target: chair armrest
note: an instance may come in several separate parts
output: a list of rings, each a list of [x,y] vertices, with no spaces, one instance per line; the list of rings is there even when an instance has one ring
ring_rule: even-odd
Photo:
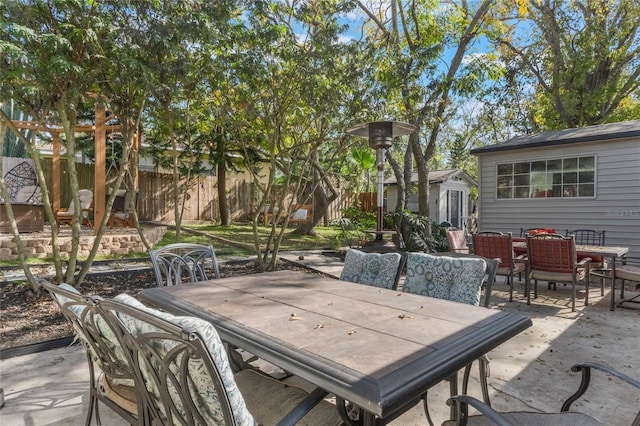
[[[455,395],[447,400],[447,405],[451,406],[456,403],[458,410],[458,418],[457,425],[464,426],[467,424],[468,414],[468,406],[471,406],[477,410],[488,419],[492,421],[495,425],[502,426],[511,426],[512,424],[502,415],[489,406],[477,399],[467,395]]]
[[[581,267],[589,268],[590,263],[592,260],[591,258],[587,257],[582,259],[576,264],[576,266]]]
[[[565,401],[562,406],[561,411],[568,411],[572,403],[574,402],[586,392],[590,384],[591,373],[591,369],[598,370],[622,380],[631,385],[639,389],[640,389],[640,381],[633,378],[610,367],[604,366],[604,365],[591,362],[582,362],[572,366],[571,369],[574,372],[582,372],[582,379],[578,390]]]

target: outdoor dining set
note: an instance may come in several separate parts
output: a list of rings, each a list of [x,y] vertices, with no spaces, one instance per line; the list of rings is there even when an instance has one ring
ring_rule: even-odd
[[[604,372],[640,390],[640,381],[607,367],[590,361],[573,366],[572,371],[581,373],[583,379],[576,393],[567,397],[560,413],[498,413],[492,409],[487,383],[488,352],[530,327],[533,321],[521,314],[490,308],[492,287],[497,274],[506,276],[512,300],[515,274],[526,273],[527,302],[530,280],[572,283],[572,309],[575,309],[576,282],[598,272],[614,282],[617,273],[605,258],[624,255],[622,248],[605,247],[598,254],[573,238],[528,235],[520,242],[508,234],[490,233],[473,235],[473,253],[458,253],[452,241],[449,253],[371,253],[349,248],[339,279],[309,271],[287,270],[221,278],[214,249],[209,245],[173,244],[149,252],[158,286],[141,291],[138,299],[123,294],[110,299],[81,294],[69,284],[56,285],[42,281],[85,346],[90,373],[90,405],[85,424],[99,418],[99,402],[109,407],[131,424],[338,425],[377,425],[391,422],[422,402],[428,423],[432,424],[426,397],[428,390],[443,380],[450,383],[450,424],[598,424],[594,418],[568,410],[585,393],[590,384],[592,369]],[[300,388],[255,367],[255,358],[272,364],[309,385]],[[469,377],[477,360],[483,402],[468,396]],[[515,255],[517,246],[526,248],[526,255]],[[487,253],[490,248],[502,250],[499,256]],[[462,371],[462,388],[458,390],[458,373]],[[469,405],[479,412],[469,416]],[[583,251],[591,256],[578,260]]]

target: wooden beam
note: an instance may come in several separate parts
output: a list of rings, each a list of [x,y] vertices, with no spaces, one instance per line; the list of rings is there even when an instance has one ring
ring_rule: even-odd
[[[52,167],[51,178],[52,182],[51,186],[52,190],[52,206],[54,214],[60,210],[60,191],[61,185],[60,181],[61,177],[60,170],[60,141],[58,133],[52,133],[53,141],[53,150]]]
[[[100,105],[96,107],[95,118],[95,167],[94,188],[94,232],[97,232],[98,227],[95,225],[102,223],[103,218],[106,213],[105,208],[105,198],[106,192],[105,188],[106,168],[106,116],[104,107]]]

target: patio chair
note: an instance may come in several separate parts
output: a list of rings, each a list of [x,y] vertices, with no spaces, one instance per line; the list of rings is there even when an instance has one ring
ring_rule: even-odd
[[[401,291],[426,296],[479,306],[485,275],[489,271],[489,279],[485,286],[485,307],[489,306],[491,288],[498,262],[492,259],[485,259],[476,255],[468,255],[460,254],[452,256],[446,255],[434,255],[422,253],[408,253],[406,264],[406,277]],[[488,387],[488,358],[484,355],[478,358],[481,389],[484,402],[490,406]],[[462,393],[467,394],[471,363],[464,370],[462,386]],[[457,387],[458,383],[457,374],[448,378],[452,395],[458,394]],[[429,414],[426,392],[423,401],[424,408],[429,424],[433,424]],[[452,408],[452,418],[456,414]]]
[[[394,290],[397,288],[405,258],[398,253],[367,253],[354,249],[349,249],[346,254],[345,259],[344,266],[340,275],[340,279],[346,281]]]
[[[470,253],[469,247],[466,242],[466,238],[463,230],[446,230],[446,236],[450,251],[457,253]]]
[[[616,279],[620,279],[622,281],[621,286],[621,295],[622,299],[617,306],[636,309],[640,307],[640,293],[628,299],[624,299],[624,291],[625,281],[628,281],[640,283],[640,257],[636,257],[624,256],[621,260],[619,265],[616,266]],[[640,285],[640,284],[636,284],[636,290]],[[634,305],[626,305],[631,302]]]
[[[141,391],[145,393],[145,401],[148,415],[147,424],[162,425],[215,425],[294,424],[300,419],[300,424],[315,425],[338,425],[342,422],[335,405],[323,400],[326,395],[326,391],[320,390],[309,393],[295,386],[278,381],[253,370],[246,370],[233,374],[223,345],[215,328],[209,322],[193,317],[178,317],[149,308],[128,295],[122,294],[111,300],[100,300],[98,306],[111,321],[120,325],[124,343],[138,378],[143,385]],[[306,409],[301,409],[300,403],[306,403]]]
[[[583,413],[569,411],[572,404],[585,394],[589,387],[591,379],[591,369],[601,371],[613,378],[618,379],[640,390],[640,381],[609,367],[590,362],[583,362],[571,366],[571,372],[581,372],[582,378],[579,389],[564,402],[559,413],[523,412],[517,412],[499,413],[476,399],[465,395],[456,395],[449,400],[448,404],[458,406],[458,410],[461,414],[457,420],[444,422],[443,426],[487,425],[492,424],[501,426],[516,425],[580,425],[584,426],[609,424],[609,422],[603,423]],[[468,406],[475,408],[481,414],[472,416],[468,415]],[[640,424],[640,412],[638,412],[632,424],[636,426]]]
[[[566,230],[565,236],[569,237],[573,237],[577,245],[605,246],[605,231],[599,231],[587,229],[577,229],[575,230]],[[596,256],[594,255],[586,256],[578,254],[576,259],[579,261],[586,257],[591,258],[590,271],[590,276],[597,276],[601,278],[601,296],[604,296],[604,280],[610,277],[610,268],[607,264],[606,259],[602,256]]]
[[[211,245],[184,243],[175,243],[153,250],[149,250],[149,253],[157,283],[159,287],[192,283],[220,278],[219,268],[214,249]],[[235,347],[228,345],[227,350],[232,357],[230,361],[235,371],[251,368],[250,363],[258,359],[252,355],[246,360],[241,356]]]
[[[528,235],[530,231],[534,231],[542,228],[538,227],[535,227],[533,228],[520,228],[520,238],[526,238]]]
[[[217,260],[214,249],[211,245],[207,245],[184,243],[177,243],[164,246],[154,250],[149,250],[149,253],[158,286],[168,286],[186,283],[190,283],[212,279],[219,279],[220,275]]]
[[[124,350],[110,325],[87,297],[82,296],[75,288],[67,284],[55,285],[43,280],[39,283],[52,297],[59,306],[64,316],[73,326],[77,337],[83,344],[85,348],[89,370],[89,407],[85,423],[89,426],[95,413],[96,423],[100,425],[99,406],[98,402],[102,402],[117,413],[130,424],[141,424],[142,402],[135,382],[133,369],[126,356]]]
[[[473,249],[475,254],[490,259],[499,259],[499,264],[496,273],[498,275],[506,276],[507,282],[509,286],[509,301],[513,301],[514,273],[520,273],[526,270],[526,265],[525,256],[516,256],[514,251],[512,238],[511,234],[504,234],[497,232],[482,232],[472,235],[473,243]]]
[[[118,190],[115,197],[107,223],[108,226],[125,227],[131,227],[135,226],[133,213],[131,205],[131,197],[134,196],[134,207],[137,206],[137,191],[136,193],[126,190]],[[109,194],[105,197],[108,198]]]
[[[530,280],[534,279],[534,297],[537,297],[537,283],[539,279],[554,283],[554,289],[556,282],[567,282],[572,284],[572,312],[575,312],[576,286],[578,281],[585,281],[585,306],[588,305],[590,270],[590,258],[586,257],[579,262],[577,260],[575,240],[570,237],[565,237],[555,234],[540,234],[527,237],[527,269],[525,287],[525,291],[527,295],[527,304],[530,304]]]
[[[80,189],[78,192],[78,196],[80,203],[80,207],[82,211],[81,215],[82,225],[92,226],[89,215],[90,209],[93,202],[93,192],[88,189]],[[66,210],[56,212],[56,223],[59,225],[72,223],[75,210],[74,200],[72,199],[69,206]]]

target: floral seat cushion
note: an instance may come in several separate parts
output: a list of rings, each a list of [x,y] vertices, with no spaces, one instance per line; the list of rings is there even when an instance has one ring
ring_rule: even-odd
[[[77,338],[84,340],[91,351],[94,352],[95,348],[88,342],[92,339],[86,335],[88,328],[93,326],[109,352],[101,357],[94,353],[94,356],[103,370],[104,366],[100,364],[104,357],[108,357],[116,366],[119,372],[122,373],[130,369],[128,364],[127,359],[119,342],[113,331],[102,317],[98,315],[86,315],[87,304],[84,300],[84,296],[74,287],[66,283],[60,283],[58,287],[78,297],[74,299],[69,298],[61,294],[55,294],[54,297],[59,304],[67,309],[71,314],[75,316],[80,324],[71,321]],[[109,377],[109,379],[120,380],[117,384],[123,384],[127,386],[133,386],[133,380],[130,375],[129,377]]]
[[[409,253],[407,259],[407,273],[403,288],[404,292],[475,305],[479,305],[482,285],[485,275],[486,263],[483,259],[436,256],[420,253]]]
[[[141,303],[134,298],[125,294],[115,296],[114,301],[126,304],[177,325],[186,330],[197,330],[211,357],[230,403],[233,419],[229,423],[244,426],[257,425],[248,409],[235,381],[223,344],[215,328],[209,322],[193,317],[184,317],[176,316],[150,308]],[[223,411],[208,370],[201,359],[194,359],[189,362],[189,380],[191,397],[199,407],[199,412],[206,416],[207,424],[227,424]],[[158,329],[149,323],[121,314],[120,319],[134,336],[144,333],[154,332]],[[156,349],[159,354],[169,354],[176,343],[167,340],[164,344],[158,343]],[[178,407],[182,404],[175,393],[172,398]],[[160,389],[149,389],[153,395],[159,395]]]
[[[344,266],[340,276],[341,280],[378,287],[390,289],[395,287],[397,275],[401,259],[401,255],[397,253],[387,253],[383,254],[375,253],[366,253],[351,248],[346,254]]]

